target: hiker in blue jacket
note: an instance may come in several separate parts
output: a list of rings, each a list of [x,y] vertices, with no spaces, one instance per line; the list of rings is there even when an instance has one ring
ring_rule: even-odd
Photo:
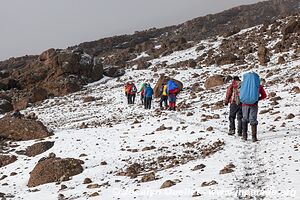
[[[153,94],[153,90],[149,83],[147,83],[146,85],[145,83],[144,92],[144,105],[145,109],[151,109],[151,103]]]

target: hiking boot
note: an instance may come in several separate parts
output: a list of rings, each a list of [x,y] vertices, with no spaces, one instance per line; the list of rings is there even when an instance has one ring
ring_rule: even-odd
[[[228,136],[229,135],[234,135],[235,134],[235,130],[229,130]]]
[[[242,135],[242,139],[246,141],[247,139],[247,132],[243,132]]]
[[[252,133],[252,140],[253,142],[257,142],[258,141],[257,136],[257,125],[251,125]]]
[[[243,136],[242,132],[238,132],[238,136],[241,137]]]

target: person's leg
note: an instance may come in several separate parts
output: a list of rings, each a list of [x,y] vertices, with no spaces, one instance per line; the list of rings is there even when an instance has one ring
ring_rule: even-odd
[[[235,122],[236,114],[237,106],[236,104],[232,104],[230,105],[229,120],[229,133],[227,134],[232,135],[236,134],[235,133]]]
[[[163,106],[162,105],[164,100],[163,96],[161,96],[160,103],[160,107],[162,110]]]
[[[151,106],[152,98],[149,98],[148,110],[149,109],[151,109]]]
[[[241,105],[238,105],[237,114],[238,128],[237,133],[238,131],[238,136],[242,136],[242,116],[243,118],[242,113],[242,109]]]
[[[130,98],[130,94],[127,94],[127,99],[129,105],[131,101]]]
[[[164,96],[164,101],[165,107],[167,110],[168,106],[168,97],[166,96]]]
[[[258,106],[252,106],[250,110],[249,121],[251,126],[252,134],[252,141],[254,142],[258,141],[257,136],[257,127],[258,123],[257,118],[258,110]]]
[[[243,139],[246,140],[247,140],[248,123],[249,121],[249,108],[250,110],[249,106],[242,106],[242,117],[243,115],[242,122],[242,131]]]
[[[147,109],[147,98],[145,96],[144,101],[144,108]]]
[[[132,94],[132,99],[131,97],[132,101],[132,104],[134,104],[135,100],[135,94]]]

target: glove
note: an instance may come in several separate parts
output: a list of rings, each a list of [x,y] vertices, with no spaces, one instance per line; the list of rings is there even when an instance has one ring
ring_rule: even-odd
[[[228,106],[228,102],[225,102],[225,106]]]

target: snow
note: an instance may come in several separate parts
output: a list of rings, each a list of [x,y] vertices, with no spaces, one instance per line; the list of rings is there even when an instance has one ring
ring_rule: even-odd
[[[25,114],[34,112],[45,125],[54,131],[54,135],[43,141],[55,141],[54,147],[46,152],[30,159],[19,154],[16,162],[1,168],[0,175],[8,175],[6,179],[0,181],[0,192],[14,195],[16,199],[37,200],[57,199],[59,193],[70,199],[85,199],[89,198],[102,199],[146,199],[226,199],[230,200],[244,198],[248,195],[270,199],[300,199],[300,174],[299,169],[300,155],[297,151],[300,147],[300,128],[299,119],[300,95],[290,92],[294,86],[300,86],[297,82],[288,84],[281,82],[272,86],[267,84],[265,88],[267,93],[274,92],[282,98],[277,106],[270,106],[270,99],[259,102],[259,110],[272,109],[269,113],[258,115],[259,124],[258,143],[245,142],[236,136],[227,136],[229,108],[225,107],[217,110],[203,107],[204,104],[211,104],[224,99],[227,84],[212,91],[204,91],[199,93],[197,99],[190,99],[190,90],[184,89],[178,98],[178,103],[183,102],[189,103],[193,106],[180,112],[164,111],[159,116],[155,111],[158,107],[158,100],[154,101],[152,110],[144,110],[137,96],[135,105],[127,105],[123,92],[123,83],[131,77],[136,77],[135,82],[137,87],[145,81],[151,82],[152,87],[159,77],[154,74],[169,73],[168,69],[159,69],[157,73],[147,70],[129,70],[120,80],[106,77],[99,81],[88,85],[81,91],[64,97],[56,97],[45,101],[40,105],[21,111]],[[211,144],[218,140],[225,141],[223,149],[207,157],[198,157],[194,160],[166,169],[158,170],[155,174],[158,179],[150,182],[138,183],[142,176],[133,179],[115,175],[134,162],[141,163],[146,163],[161,156],[175,156],[180,157],[186,154],[185,150],[197,150],[197,148],[184,147],[185,142],[195,143],[200,147]],[[26,187],[30,172],[41,158],[46,156],[53,151],[59,157],[69,157],[82,159],[85,163],[83,173],[75,176],[70,180],[62,183],[69,188],[60,191],[61,184],[51,183],[31,188]],[[150,61],[153,66],[166,61],[170,65],[185,60],[194,59],[210,48],[217,48],[221,43],[222,37],[215,41],[204,41],[200,42],[206,49],[196,52],[197,45],[189,49]],[[204,88],[204,74],[212,75],[216,73],[222,74],[224,68],[232,67],[227,65],[222,67],[211,66],[199,69],[177,70],[178,74],[174,78],[182,80],[186,89],[197,82]],[[299,76],[299,70],[300,60],[294,60],[282,65],[275,65],[279,55],[276,54],[271,60],[273,64],[267,67],[260,67],[256,70],[260,73],[261,77],[265,77],[269,70],[279,69],[279,73],[267,79],[276,80],[291,74],[290,68]],[[92,179],[93,183],[103,184],[108,181],[110,186],[93,189],[87,189],[82,181],[87,177]],[[233,173],[220,175],[219,171],[231,162],[236,166]],[[16,150],[23,150],[37,141],[16,142]],[[167,180],[175,180],[176,186],[164,189],[159,188]],[[221,118],[202,121],[204,115],[217,115]],[[201,187],[202,182],[208,182],[213,180],[217,181],[217,185]],[[201,164],[206,164],[205,170],[191,171],[195,166]],[[96,101],[84,103],[83,98],[87,96],[96,97]],[[172,127],[172,130],[155,131],[163,124],[168,127]],[[289,113],[293,113],[296,117],[292,119],[284,120]],[[156,146],[154,150],[142,151],[143,147]],[[90,128],[82,129],[78,128],[84,122]],[[99,192],[99,197],[88,197],[95,192]],[[200,193],[201,197],[191,197],[195,192]],[[199,78],[191,78],[194,73],[200,74]],[[239,67],[235,74],[243,74]],[[17,172],[16,176],[9,176],[10,172]],[[108,165],[100,165],[101,161],[106,161]],[[193,112],[193,116],[187,116],[187,112]],[[207,127],[213,127],[213,131],[207,131]],[[87,157],[78,157],[84,153]],[[277,121],[273,121],[278,117],[282,118]],[[137,152],[129,151],[137,148]],[[136,119],[141,122],[135,124]]]

